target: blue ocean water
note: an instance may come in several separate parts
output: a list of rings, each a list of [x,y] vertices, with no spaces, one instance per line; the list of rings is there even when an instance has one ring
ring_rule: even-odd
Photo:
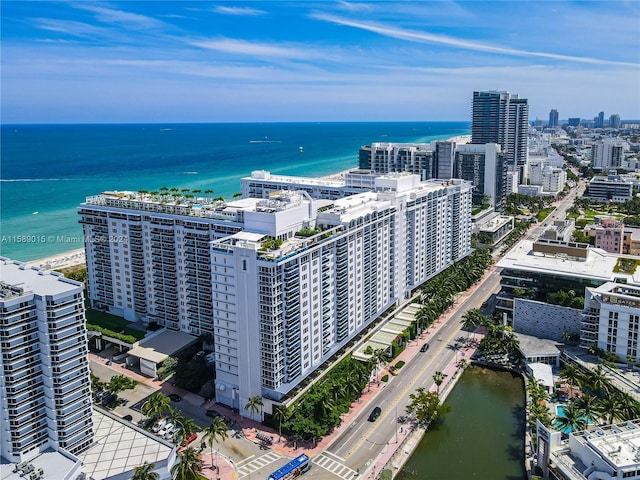
[[[164,186],[215,191],[214,195],[229,198],[240,190],[240,178],[251,174],[252,170],[263,169],[280,174],[314,176],[326,175],[357,166],[359,147],[375,142],[427,142],[470,133],[469,122],[413,122],[409,123],[310,123],[83,125],[2,125],[1,130],[0,196],[0,254],[20,261],[30,261],[83,247],[81,228],[78,222],[77,207],[88,196],[107,190],[156,190]]]

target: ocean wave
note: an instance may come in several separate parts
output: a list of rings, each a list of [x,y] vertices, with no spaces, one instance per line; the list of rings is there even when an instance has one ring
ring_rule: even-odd
[[[200,172],[194,171],[185,171],[183,172],[182,173],[182,174],[195,175],[196,175]]]
[[[276,140],[250,140],[249,143],[282,143],[282,141]]]
[[[20,178],[16,179],[0,179],[0,182],[36,182],[59,181],[63,181],[80,180],[82,179],[60,178],[37,178],[33,179],[25,178]]]

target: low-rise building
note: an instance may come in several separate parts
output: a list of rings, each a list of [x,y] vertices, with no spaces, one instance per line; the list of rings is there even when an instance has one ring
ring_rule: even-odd
[[[625,179],[618,175],[610,175],[606,177],[600,176],[593,177],[589,183],[586,195],[591,199],[603,202],[621,203],[631,199],[633,192],[633,184],[630,180]]]

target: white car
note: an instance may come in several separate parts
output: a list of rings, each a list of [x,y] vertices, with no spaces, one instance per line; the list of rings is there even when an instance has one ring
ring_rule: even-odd
[[[163,427],[167,424],[168,420],[167,418],[163,418],[159,420],[153,425],[152,430],[155,433],[159,432]]]
[[[164,425],[156,434],[160,437],[164,437],[168,434],[173,434],[175,428],[173,424],[169,422]]]

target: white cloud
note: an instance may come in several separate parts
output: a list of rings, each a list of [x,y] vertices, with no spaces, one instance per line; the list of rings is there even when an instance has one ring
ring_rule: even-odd
[[[310,51],[294,46],[289,46],[282,44],[277,44],[257,43],[234,39],[224,38],[215,40],[211,40],[191,41],[189,44],[202,48],[226,53],[251,56],[266,60],[273,58],[292,59],[304,59],[309,58]]]
[[[257,16],[266,14],[267,12],[262,10],[246,7],[234,7],[218,6],[214,8],[215,12],[226,15],[232,15],[243,16],[241,15],[250,16]]]
[[[84,2],[72,4],[75,8],[95,13],[96,19],[104,23],[113,24],[139,28],[159,28],[165,25],[163,22],[152,17],[104,7],[103,7]]]
[[[315,13],[312,17],[320,20],[373,32],[388,37],[414,42],[439,44],[462,49],[513,56],[528,57],[537,57],[582,63],[605,65],[632,66],[640,66],[638,63],[615,61],[595,58],[565,55],[543,52],[515,49],[476,42],[440,35],[367,23],[350,20],[327,14]]]

